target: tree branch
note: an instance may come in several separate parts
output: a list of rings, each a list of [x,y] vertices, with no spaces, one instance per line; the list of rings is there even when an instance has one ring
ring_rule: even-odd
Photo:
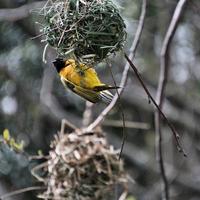
[[[160,108],[150,93],[145,84],[143,80],[136,67],[128,57],[125,52],[124,55],[127,60],[134,71],[134,72],[143,88],[146,93],[151,101],[152,101],[154,105],[157,109],[161,115],[164,119],[171,130],[174,136],[176,142],[177,148],[179,152],[184,153],[182,154],[186,157],[187,156],[184,151],[184,150],[181,145],[179,141],[179,136],[176,130],[172,124],[165,115]]]
[[[3,200],[16,195],[31,191],[38,190],[43,190],[47,188],[44,186],[31,186],[33,187],[29,187],[13,191],[14,192],[7,193],[3,195],[0,196],[0,199]]]
[[[42,2],[35,2],[24,5],[17,8],[12,8],[0,9],[0,21],[12,21],[12,22],[28,17],[30,15],[30,11],[37,8],[42,8],[44,5],[45,1],[40,1]]]
[[[92,120],[92,112],[93,104],[91,102],[87,101],[86,100],[85,109],[85,110],[83,114],[83,118],[82,123],[84,127],[88,126]]]
[[[168,78],[169,65],[168,60],[169,62],[169,48],[175,32],[178,24],[183,7],[186,2],[186,0],[179,0],[179,1],[176,7],[172,18],[166,34],[163,42],[161,52],[160,69],[160,73],[158,86],[156,98],[157,104],[162,111],[162,107],[165,94],[165,90]],[[164,187],[163,196],[162,200],[168,200],[169,198],[169,188],[168,181],[166,175],[163,158],[162,141],[161,121],[161,117],[159,111],[158,113],[158,109],[155,113],[155,122],[156,142],[156,148],[157,158],[159,165],[161,175]],[[176,135],[178,141],[178,134],[177,136]]]
[[[90,131],[89,132],[92,130],[102,122],[105,117],[115,105],[119,97],[123,91],[127,81],[128,72],[129,70],[129,66],[128,61],[126,64],[123,72],[122,77],[120,84],[120,88],[118,91],[118,95],[117,92],[112,100],[112,101],[102,112],[92,123],[88,126],[86,131]],[[130,49],[130,53],[129,56],[131,60],[132,60],[134,56],[140,39],[144,23],[145,16],[146,12],[146,0],[143,0],[142,7],[142,9],[140,17],[138,26],[135,37],[134,38],[132,45]]]
[[[150,128],[150,124],[142,122],[126,121],[125,120],[126,128],[134,129],[138,129],[149,130]],[[107,120],[103,122],[102,125],[105,126],[115,127],[118,128],[116,127],[122,128],[123,126],[123,121],[121,120]]]

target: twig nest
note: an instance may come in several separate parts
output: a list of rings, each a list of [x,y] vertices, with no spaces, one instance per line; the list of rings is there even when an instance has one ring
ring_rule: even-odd
[[[100,62],[106,57],[122,48],[124,42],[126,38],[125,25],[123,20],[119,13],[119,11],[115,5],[113,4],[112,0],[61,0],[51,1],[49,0],[45,6],[42,10],[45,19],[44,26],[41,31],[43,32],[46,37],[45,41],[50,45],[55,48],[61,56],[65,56],[70,53],[73,53],[78,60],[85,63],[90,64],[94,62]]]
[[[46,177],[44,178],[47,189],[43,194],[39,195],[39,197],[44,199],[87,200],[108,200],[112,199],[115,192],[116,186],[121,188],[121,191],[126,191],[126,186],[127,180],[122,161],[119,161],[117,154],[113,147],[108,145],[104,136],[100,133],[78,135],[77,132],[73,132],[65,135],[62,134],[58,135],[52,143],[52,149],[48,160],[48,164],[46,168]]]

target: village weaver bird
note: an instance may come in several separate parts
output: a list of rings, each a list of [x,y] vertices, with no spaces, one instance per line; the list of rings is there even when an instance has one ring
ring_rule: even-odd
[[[108,85],[101,82],[95,70],[92,68],[82,63],[78,63],[73,59],[64,60],[60,58],[56,58],[53,62],[54,65],[56,69],[65,88],[68,88],[75,93],[80,96],[89,101],[93,103],[102,102],[109,104],[114,96],[107,90],[112,89],[117,89],[118,87]]]

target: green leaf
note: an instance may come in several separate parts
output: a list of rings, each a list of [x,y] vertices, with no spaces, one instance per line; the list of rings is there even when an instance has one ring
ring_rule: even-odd
[[[3,134],[3,139],[7,142],[9,142],[10,138],[10,133],[8,129],[4,129]]]
[[[23,151],[24,145],[24,141],[16,142],[14,138],[10,136],[10,133],[8,129],[5,129],[3,132],[3,138],[5,142],[6,142],[9,147],[16,151]]]

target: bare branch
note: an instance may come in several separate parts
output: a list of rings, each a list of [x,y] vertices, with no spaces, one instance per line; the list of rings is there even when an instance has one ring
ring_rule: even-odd
[[[39,175],[38,175],[36,171],[37,171],[48,166],[48,161],[47,161],[43,163],[42,163],[38,165],[37,165],[31,169],[31,173],[33,177],[34,176],[38,181],[45,183],[45,179],[43,178]]]
[[[115,105],[119,97],[118,95],[119,93],[120,96],[123,91],[126,84],[129,69],[129,65],[127,61],[122,76],[122,78],[120,84],[120,89],[118,90],[118,94],[117,93],[115,95],[112,101],[102,112],[95,120],[94,122],[93,122],[88,126],[86,131],[90,131],[89,132],[92,130],[102,122],[105,117]],[[129,55],[130,59],[132,60],[134,56],[140,39],[144,23],[145,16],[146,12],[146,0],[143,0],[142,7],[142,9],[136,34],[133,41],[132,46],[130,50],[131,51]]]
[[[150,125],[148,123],[140,122],[129,121],[125,121],[126,127],[126,128],[137,129],[148,130],[150,129]],[[119,128],[123,127],[123,121],[121,120],[107,120],[103,122],[102,125],[104,126],[119,127]]]
[[[61,126],[61,128],[60,132],[63,136],[65,133],[65,127],[69,128],[73,131],[79,128],[77,128],[77,127],[66,119],[62,119]]]
[[[84,127],[88,126],[92,120],[92,112],[93,104],[91,102],[87,101],[86,100],[85,110],[83,114],[83,118],[82,122]]]
[[[168,29],[164,39],[161,51],[161,59],[160,64],[161,62],[160,71],[160,75],[159,84],[157,92],[156,101],[157,99],[158,105],[159,103],[161,108],[162,106],[164,96],[165,86],[167,81],[168,73],[168,62],[167,64],[168,59],[169,47],[173,37],[176,30],[177,25],[180,18],[181,13],[185,4],[187,0],[179,0],[179,1],[174,12],[174,14],[171,21]]]
[[[169,58],[169,48],[173,37],[177,27],[183,7],[186,2],[186,0],[179,0],[179,1],[176,7],[172,18],[166,34],[163,42],[161,51],[160,70],[159,80],[156,98],[157,103],[160,109],[162,110],[163,101],[164,99],[164,95],[168,77],[169,66],[168,62]],[[163,158],[162,141],[161,121],[161,117],[159,112],[155,110],[155,122],[156,142],[156,148],[157,158],[163,183],[164,187],[163,196],[163,200],[168,200],[169,198],[169,188],[168,181],[166,175]],[[176,133],[177,141],[179,136]]]
[[[12,21],[12,22],[28,17],[30,15],[30,11],[37,8],[42,8],[44,5],[45,1],[40,1],[42,2],[35,2],[24,5],[17,8],[12,8],[0,9],[0,21]]]
[[[125,121],[125,117],[123,107],[121,102],[121,98],[119,93],[117,89],[116,90],[116,91],[119,101],[119,108],[121,113],[123,125],[122,136],[122,142],[119,155],[119,159],[120,159],[122,154],[126,138],[125,128],[126,126]],[[114,83],[114,86],[117,88],[117,84],[114,78],[113,71],[112,73],[112,68],[111,64],[107,62],[107,64],[108,64],[111,76]]]
[[[151,101],[152,101],[154,105],[157,109],[161,115],[164,119],[171,130],[174,136],[176,142],[177,148],[179,152],[184,153],[182,154],[186,157],[187,156],[184,151],[184,150],[181,145],[179,141],[179,136],[176,130],[172,124],[165,115],[160,108],[150,93],[145,84],[141,76],[136,67],[133,63],[128,57],[125,53],[124,55],[125,57],[134,71],[134,72],[143,88],[146,93]]]
[[[43,190],[47,188],[44,186],[31,186],[33,187],[29,187],[21,189],[8,193],[1,196],[0,197],[1,200],[3,200],[16,195],[31,191],[38,190]]]

